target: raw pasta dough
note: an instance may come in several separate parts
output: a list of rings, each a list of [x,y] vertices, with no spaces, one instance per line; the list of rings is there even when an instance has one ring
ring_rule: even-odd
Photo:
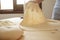
[[[40,25],[41,24],[46,23],[46,19],[45,16],[44,16],[42,11],[37,3],[32,1],[29,1],[29,2],[25,4],[24,13],[24,18],[22,22],[21,23],[22,26],[31,26],[29,27],[36,25]]]

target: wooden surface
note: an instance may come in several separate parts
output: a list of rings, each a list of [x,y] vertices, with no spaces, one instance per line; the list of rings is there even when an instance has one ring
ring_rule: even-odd
[[[24,26],[22,26],[23,31],[24,30],[24,34],[22,40],[60,40],[60,21],[57,21],[57,20],[52,20],[50,19],[48,20],[48,24],[47,24],[48,26],[45,25],[45,26],[43,25],[42,27],[41,26],[35,28],[35,27],[24,27]],[[49,25],[48,24],[49,24]]]
[[[30,31],[25,31],[24,33],[24,37],[23,35],[22,39],[19,40],[60,40],[60,35],[59,34],[60,32],[56,32],[56,33],[43,31],[42,33],[42,31],[38,32],[40,31],[36,31],[30,32],[32,31],[28,32]]]
[[[60,24],[60,21],[51,20],[50,22],[55,22],[51,24],[56,25],[55,27],[48,27],[48,28],[46,27],[46,29],[43,30],[29,30],[34,28],[29,28],[29,27],[26,27],[26,29],[24,30],[24,33],[22,37],[16,40],[60,40],[60,25],[59,24]],[[17,17],[17,18],[10,18],[10,19],[7,19],[16,23],[19,25],[19,24],[22,20],[21,19]],[[56,24],[56,23],[58,23]],[[29,29],[27,30],[27,29]],[[6,19],[5,20],[6,20]],[[58,25],[57,25],[58,24]],[[23,27],[24,28],[24,27]],[[40,28],[41,29],[41,28]]]

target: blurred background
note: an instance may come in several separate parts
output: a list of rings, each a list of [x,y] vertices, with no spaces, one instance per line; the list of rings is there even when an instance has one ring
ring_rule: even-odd
[[[24,1],[28,2],[28,0],[0,0],[0,19],[10,18],[15,17],[20,17],[24,15],[24,11],[23,13],[24,10],[23,9]],[[41,8],[42,6],[42,10],[44,14],[47,18],[51,18],[53,9],[55,2],[55,0],[44,0],[40,5]]]

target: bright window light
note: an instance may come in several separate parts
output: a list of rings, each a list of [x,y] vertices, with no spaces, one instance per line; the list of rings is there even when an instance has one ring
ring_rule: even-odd
[[[1,0],[1,10],[4,10],[13,9],[13,0]]]
[[[23,4],[29,1],[30,0],[17,0],[17,4],[20,5],[18,4]]]
[[[17,4],[24,4],[24,0],[17,0]]]

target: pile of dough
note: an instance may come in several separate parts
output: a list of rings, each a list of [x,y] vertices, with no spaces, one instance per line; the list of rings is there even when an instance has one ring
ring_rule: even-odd
[[[23,33],[22,29],[20,28],[19,27],[19,26],[10,21],[0,21],[0,40],[15,40],[21,37]]]
[[[23,20],[20,24],[23,26],[29,26],[32,27],[30,26],[38,25],[46,23],[47,20],[46,20],[45,16],[44,16],[42,11],[39,6],[38,3],[31,1],[29,1],[29,2],[25,4],[24,9],[24,19]]]

